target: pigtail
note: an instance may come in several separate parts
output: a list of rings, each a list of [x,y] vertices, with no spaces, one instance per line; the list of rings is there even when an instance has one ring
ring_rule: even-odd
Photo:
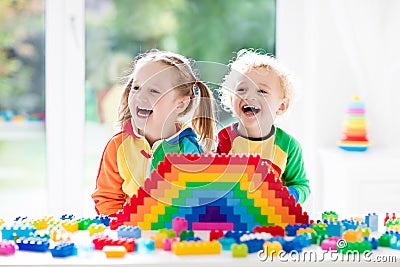
[[[131,118],[132,117],[129,109],[129,105],[128,101],[129,93],[131,89],[133,81],[133,80],[131,77],[128,82],[125,86],[122,93],[119,106],[118,109],[118,115],[116,124],[118,128],[120,128],[121,131],[125,125]]]
[[[210,152],[214,144],[214,134],[215,130],[214,117],[213,98],[212,93],[206,84],[200,81],[196,81],[195,85],[197,85],[199,89],[200,95],[200,99],[192,120],[192,124],[195,130],[200,136],[200,141],[204,144],[204,148],[206,153]]]

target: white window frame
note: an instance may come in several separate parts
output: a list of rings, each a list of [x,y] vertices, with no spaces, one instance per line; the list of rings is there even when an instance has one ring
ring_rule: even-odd
[[[46,136],[48,196],[48,212],[55,215],[60,213],[77,214],[82,214],[83,206],[84,146],[84,133],[85,111],[84,107],[85,59],[85,21],[84,17],[85,9],[85,1],[79,0],[47,0],[45,8],[46,57],[45,61],[46,79]]]

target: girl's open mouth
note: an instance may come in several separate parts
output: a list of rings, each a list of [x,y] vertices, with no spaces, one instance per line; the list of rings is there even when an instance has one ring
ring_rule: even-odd
[[[247,116],[253,116],[260,112],[260,108],[259,108],[255,106],[248,105],[244,105],[242,108],[242,112]]]
[[[141,108],[137,107],[137,116],[141,118],[148,118],[153,112],[153,110],[145,109],[146,108]]]

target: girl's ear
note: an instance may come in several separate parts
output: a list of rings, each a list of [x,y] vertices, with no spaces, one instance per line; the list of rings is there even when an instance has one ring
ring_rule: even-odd
[[[281,114],[285,113],[289,106],[289,99],[287,98],[283,98],[279,107],[276,113],[278,115],[283,115]]]
[[[190,96],[184,96],[180,98],[176,107],[175,110],[177,113],[178,114],[179,114],[185,111],[188,106],[190,102]]]

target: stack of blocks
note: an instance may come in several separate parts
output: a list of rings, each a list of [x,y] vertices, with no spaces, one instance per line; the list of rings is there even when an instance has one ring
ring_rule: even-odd
[[[122,225],[138,226],[143,230],[171,229],[173,218],[180,217],[186,219],[190,230],[250,230],[257,226],[280,226],[284,227],[289,224],[307,224],[309,220],[307,213],[303,212],[301,207],[282,185],[277,173],[267,162],[261,159],[259,155],[215,155],[172,155],[168,154],[158,167],[145,182],[144,186],[139,188],[138,193],[131,198],[117,214],[116,218],[110,222],[111,229],[115,229]]]

